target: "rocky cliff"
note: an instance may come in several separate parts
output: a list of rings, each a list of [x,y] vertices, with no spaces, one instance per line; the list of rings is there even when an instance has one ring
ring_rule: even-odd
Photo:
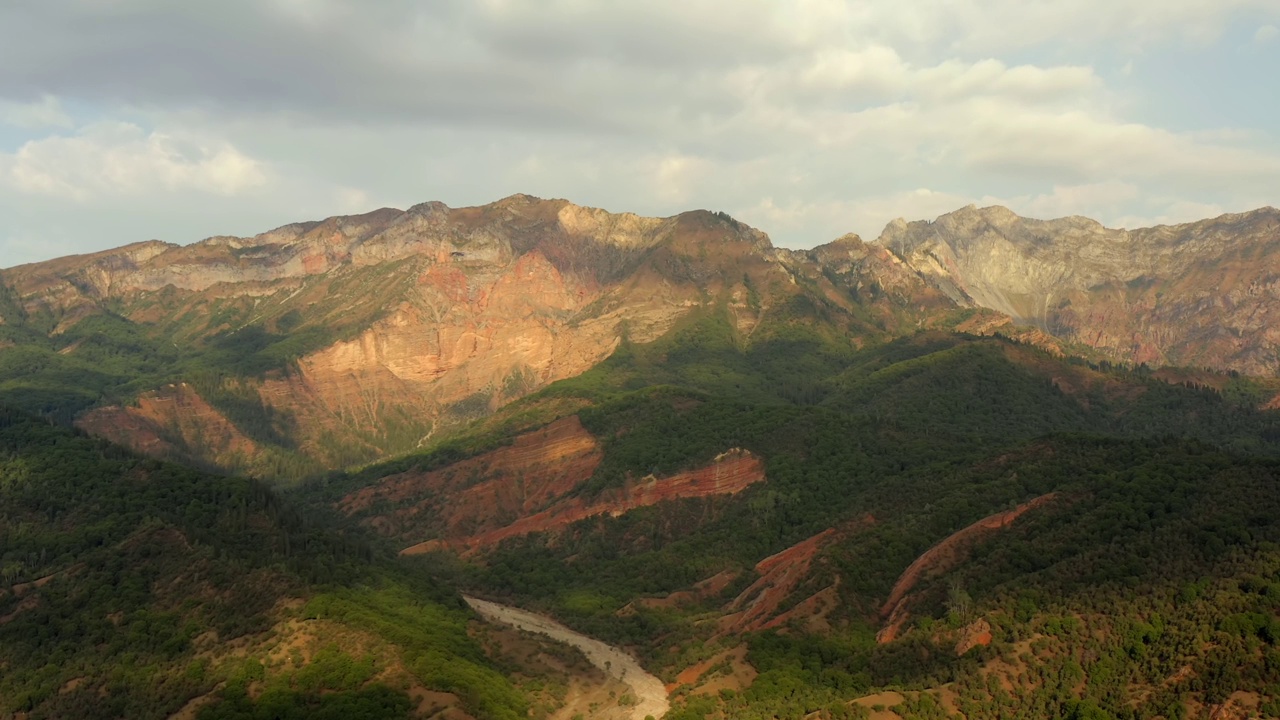
[[[991,308],[1064,339],[1097,348],[1127,362],[1234,369],[1247,374],[1274,374],[1280,367],[1280,213],[1271,207],[1182,225],[1127,230],[1109,229],[1088,218],[1072,217],[1046,221],[1024,218],[1003,207],[978,208],[971,206],[926,222],[894,221],[885,230],[877,243],[900,257],[923,278],[958,304]]]
[[[482,207],[450,208],[438,203],[289,225],[250,238],[215,237],[185,247],[154,241],[0,271],[0,349],[44,339],[46,359],[15,361],[14,367],[36,379],[0,378],[21,386],[0,400],[79,414],[81,426],[152,453],[186,455],[225,468],[269,473],[283,463],[308,470],[349,466],[421,447],[463,422],[479,417],[558,380],[578,375],[608,357],[624,338],[639,344],[658,338],[699,307],[727,313],[744,347],[764,328],[792,322],[824,325],[826,334],[857,347],[927,327],[1010,335],[1060,352],[1059,338],[1126,361],[1216,367],[1266,375],[1280,369],[1280,213],[1272,208],[1180,226],[1115,231],[1083,218],[1031,221],[1002,208],[966,208],[931,222],[893,222],[875,244],[850,235],[805,252],[774,248],[766,235],[721,213],[694,211],[667,218],[646,218],[518,195]],[[192,422],[164,387],[196,380],[205,405]],[[127,355],[131,361],[116,369],[100,367]]]
[[[113,318],[142,333],[111,352],[173,356],[150,390],[198,376],[211,391],[209,411],[218,412],[223,383],[241,398],[239,423],[246,410],[288,421],[248,439],[303,457],[308,466],[341,467],[416,448],[452,424],[473,419],[557,380],[579,374],[607,357],[624,337],[635,343],[654,340],[697,307],[716,307],[730,313],[738,332],[747,339],[767,318],[790,312],[790,299],[804,295],[835,313],[828,317],[856,343],[919,325],[919,314],[951,303],[886,250],[850,237],[809,254],[773,249],[767,236],[720,213],[695,211],[668,218],[646,218],[518,195],[481,207],[453,209],[438,203],[290,225],[251,238],[215,237],[184,247],[155,241],[4,270],[0,277],[13,309],[49,336],[58,352],[74,356],[77,346],[56,339],[71,336],[86,318]],[[124,392],[92,387],[83,395],[126,396],[124,403],[91,403],[81,425],[148,452],[188,447],[201,456],[191,423],[177,416],[183,406],[135,391],[145,378],[123,378]],[[226,464],[233,452],[210,447],[201,459],[231,469],[262,470],[252,463]]]

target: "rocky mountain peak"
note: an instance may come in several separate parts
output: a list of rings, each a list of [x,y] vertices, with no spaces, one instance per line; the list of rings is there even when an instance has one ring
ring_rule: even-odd
[[[877,241],[958,304],[991,308],[1063,338],[1095,346],[1127,361],[1202,365],[1268,374],[1278,370],[1274,349],[1280,344],[1264,330],[1273,323],[1259,318],[1273,314],[1280,323],[1280,211],[1270,207],[1191,223],[1130,230],[1108,228],[1090,218],[1075,216],[1046,220],[1024,218],[1001,206],[982,208],[970,205],[928,222],[891,222]]]

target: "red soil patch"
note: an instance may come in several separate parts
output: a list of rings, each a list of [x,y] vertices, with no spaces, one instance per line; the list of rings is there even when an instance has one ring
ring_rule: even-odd
[[[513,444],[434,471],[413,470],[385,478],[377,484],[349,494],[337,503],[337,508],[348,516],[375,512],[379,503],[391,504],[395,509],[375,514],[366,521],[386,535],[405,537],[435,534],[438,538],[406,547],[402,554],[415,554],[446,548],[469,552],[524,534],[557,530],[582,519],[607,514],[615,517],[631,510],[673,499],[733,494],[765,479],[763,461],[743,450],[729,450],[704,467],[663,478],[647,477],[605,492],[593,500],[567,496],[593,475],[603,456],[599,444],[574,415],[517,437]]]
[[[581,498],[564,498],[538,512],[520,517],[504,526],[464,536],[457,534],[446,535],[443,545],[466,551],[472,551],[499,543],[506,539],[532,533],[556,530],[583,519],[606,514],[615,517],[635,509],[652,505],[668,500],[734,494],[765,479],[763,462],[749,452],[734,449],[718,456],[710,465],[664,478],[647,477],[618,489],[604,492],[597,500],[589,502]],[[404,549],[401,554],[414,554],[439,549],[443,543],[436,541],[429,541]],[[488,516],[492,517],[493,507],[479,506]],[[562,490],[562,495],[577,485],[580,480]],[[588,471],[581,480],[591,476]]]
[[[792,608],[778,615],[764,624],[762,629],[771,629],[783,626],[794,620],[803,621],[810,632],[827,632],[832,628],[826,619],[830,612],[839,605],[839,597],[834,583],[797,604]]]
[[[781,604],[799,585],[807,576],[811,564],[818,553],[836,534],[835,529],[828,529],[757,563],[754,570],[761,576],[732,601],[727,608],[730,613],[720,620],[720,631],[727,633],[739,633],[760,630],[768,626]]]
[[[176,383],[140,396],[133,407],[109,406],[92,410],[76,421],[76,426],[91,434],[125,446],[145,455],[165,459],[183,454],[173,441],[179,440],[189,447],[200,447],[204,456],[220,461],[257,456],[260,452],[258,445],[239,430],[222,414],[186,383]]]
[[[673,682],[664,687],[670,693],[682,686],[689,686],[695,688],[690,694],[699,695],[714,694],[723,689],[740,690],[750,686],[758,673],[746,660],[747,648],[744,644],[717,654],[682,671]],[[727,662],[730,670],[728,675],[718,674],[701,682],[710,669]]]
[[[0,617],[0,626],[10,622],[26,611],[37,607],[40,603],[40,597],[37,595],[32,595],[21,599],[11,612]]]
[[[881,617],[887,621],[877,636],[878,643],[891,642],[909,617],[908,608],[911,598],[909,594],[918,582],[925,577],[941,574],[963,562],[972,544],[982,537],[1009,526],[1019,517],[1028,511],[1051,502],[1057,497],[1057,493],[1049,493],[1022,504],[1011,510],[991,515],[978,521],[946,538],[925,552],[905,570],[893,587],[888,599],[881,609]]]
[[[369,520],[386,534],[411,535],[434,529],[444,538],[457,538],[497,529],[519,517],[539,511],[578,486],[593,474],[602,457],[599,445],[574,415],[517,437],[513,444],[431,472],[413,470],[385,478],[377,484],[347,495],[338,504],[338,509],[348,515],[368,511],[375,503],[384,501],[400,507]],[[436,517],[435,528],[423,527],[432,512]]]
[[[635,601],[636,605],[648,608],[667,608],[685,605],[717,595],[725,589],[738,575],[736,571],[726,570],[693,584],[692,589],[677,591],[661,598],[641,598]]]

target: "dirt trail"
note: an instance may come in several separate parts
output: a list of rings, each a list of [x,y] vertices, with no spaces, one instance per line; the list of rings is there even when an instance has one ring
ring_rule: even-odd
[[[607,674],[629,685],[639,702],[631,709],[630,718],[641,720],[650,715],[659,719],[670,709],[666,689],[660,680],[643,669],[632,655],[622,650],[576,632],[546,617],[516,608],[470,597],[463,596],[467,603],[485,620],[505,624],[525,631],[544,634],[556,641],[568,644],[580,650],[592,664]]]

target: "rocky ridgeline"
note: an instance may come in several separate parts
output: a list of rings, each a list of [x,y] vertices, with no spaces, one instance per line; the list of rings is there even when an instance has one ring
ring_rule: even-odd
[[[1270,375],[1280,369],[1276,350],[1280,324],[1280,210],[1269,208],[1181,225],[1128,230],[1109,229],[1088,218],[1072,217],[1046,221],[1023,218],[1003,207],[976,208],[971,206],[927,222],[891,222],[878,241],[958,304],[991,308],[1064,339],[1102,349],[1122,361],[1233,369],[1249,374]]]
[[[446,425],[475,418],[558,380],[578,375],[607,357],[625,337],[637,343],[656,339],[697,308],[724,308],[744,339],[801,295],[856,346],[931,326],[985,334],[999,331],[1056,350],[1056,338],[1097,348],[1119,361],[1201,366],[1272,375],[1280,366],[1280,212],[1270,208],[1183,225],[1124,232],[1078,217],[1046,221],[1023,218],[1004,208],[965,208],[930,222],[892,222],[874,244],[851,234],[806,252],[773,248],[765,234],[719,213],[695,211],[668,218],[647,218],[519,195],[482,207],[450,208],[438,202],[290,225],[251,238],[215,237],[186,247],[152,241],[0,271],[8,315],[38,317],[55,337],[94,314],[119,314],[173,347],[194,348],[256,328],[277,338],[307,332],[311,342],[288,365],[235,382],[238,393],[253,392],[274,418],[287,418],[288,444],[321,466],[337,467],[412,449]],[[154,401],[166,391],[158,387],[138,405],[96,409],[81,420],[84,427],[119,429],[112,437],[141,449],[203,447],[205,434],[227,435],[218,418],[183,423],[176,414],[183,404]],[[258,449],[228,436],[222,454],[244,458]],[[988,308],[956,326],[942,325],[957,307]],[[386,417],[398,418],[395,438],[384,431]],[[202,458],[226,467],[217,452]],[[141,428],[131,443],[128,428]]]

